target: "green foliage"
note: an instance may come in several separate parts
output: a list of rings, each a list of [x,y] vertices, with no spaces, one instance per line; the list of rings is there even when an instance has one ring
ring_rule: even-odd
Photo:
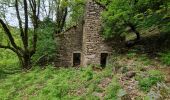
[[[84,10],[86,1],[84,0],[72,0],[70,3],[71,11],[71,15],[72,21],[76,21],[77,22],[83,19],[79,19],[82,18],[84,13],[83,13],[85,9]]]
[[[113,79],[111,84],[109,86],[106,92],[106,93],[105,99],[109,100],[107,99],[112,100],[117,100],[118,98],[118,93],[121,88],[121,87],[117,81],[116,79]]]
[[[5,77],[5,76],[18,70],[19,68],[19,61],[16,54],[13,52],[9,50],[1,49],[0,47],[0,78]],[[5,45],[9,44],[9,42],[6,35],[5,35],[3,30],[0,26],[0,44],[4,44]],[[21,46],[21,43],[19,38],[17,37],[19,37],[18,33],[18,29],[14,27],[15,28],[11,27],[10,28],[12,33],[14,37],[17,44]]]
[[[163,75],[160,71],[155,70],[151,70],[147,72],[149,73],[148,74],[144,73],[147,74],[145,76],[141,75],[140,75],[135,78],[139,81],[139,85],[140,89],[146,92],[148,92],[152,86],[156,85],[158,82],[162,82],[164,80],[164,76]]]
[[[35,62],[36,61],[43,56],[45,56],[47,61],[53,57],[56,52],[57,47],[57,43],[56,45],[54,38],[54,33],[55,25],[53,21],[48,18],[45,18],[47,19],[43,19],[45,20],[41,22],[40,27],[38,30],[38,34],[39,32],[38,36],[37,49],[36,53],[33,57],[33,61]]]
[[[132,58],[136,56],[136,52],[134,51],[129,51],[126,56],[129,58]]]
[[[125,0],[111,0],[113,1],[106,0],[102,0],[101,4],[106,4],[104,1],[110,3],[107,3],[106,7],[107,10],[103,12],[102,16],[103,20],[103,34],[105,38],[115,37],[125,35],[129,32],[127,28],[128,28],[128,23],[132,23],[137,30],[142,30],[150,28],[152,26],[159,26],[160,30],[163,31],[169,31],[169,24],[170,26],[168,19],[169,21],[169,6],[170,2],[166,0],[129,0],[131,1]]]
[[[160,56],[160,58],[161,62],[167,65],[170,65],[170,52],[166,52],[164,53],[160,53],[161,58]]]
[[[85,72],[83,76],[83,78],[84,76],[87,81],[94,79],[93,78],[93,72],[91,67],[89,67]]]
[[[0,49],[1,53],[0,51],[0,80],[1,78],[5,78],[5,77],[9,75],[7,74],[15,73],[19,71],[20,71],[19,65],[19,61],[16,55],[14,55],[16,54],[12,52],[7,50]]]
[[[140,63],[141,62],[146,66],[150,65],[151,64],[151,60],[146,56],[148,55],[141,55],[139,58]]]
[[[16,27],[9,26],[9,28],[11,32],[11,33],[13,36],[15,40],[15,41],[18,45],[19,46],[23,47],[21,46],[23,46],[21,41],[19,33],[19,29]],[[0,25],[0,43],[4,45],[9,45],[10,44],[10,40],[9,42],[8,38],[4,33],[4,31],[2,27]],[[1,50],[2,50],[2,49],[1,48]]]
[[[18,60],[16,56],[13,52],[6,50],[8,51],[5,51],[1,49],[0,50],[1,50],[0,57],[1,61],[0,59],[0,68],[2,68],[8,66],[15,66],[16,64],[17,61],[18,63]]]
[[[52,66],[49,65],[44,69],[39,68],[38,66],[27,72],[16,73],[12,74],[12,73],[5,77],[0,78],[1,85],[0,86],[0,92],[1,94],[0,99],[21,99],[25,98],[33,100],[41,99],[43,100],[50,99],[73,100],[71,99],[77,100],[86,98],[91,100],[98,99],[100,98],[96,96],[93,94],[96,92],[103,92],[104,90],[99,87],[100,82],[108,76],[108,74],[113,74],[108,71],[108,69],[100,72],[97,72],[93,71],[91,67],[77,69],[71,68],[61,68],[57,69]],[[113,79],[108,88],[106,88],[107,93],[107,97],[105,98],[111,98],[111,96],[115,96],[112,98],[116,98],[117,92],[120,87],[117,82],[115,77],[113,77]]]
[[[0,99],[8,98],[14,98],[19,99],[23,98],[25,94],[23,93],[27,93],[27,95],[29,95],[30,100],[31,98],[35,100],[38,99],[42,98],[53,99],[59,99],[62,97],[66,97],[67,93],[68,93],[70,88],[75,86],[69,84],[69,79],[75,75],[77,74],[71,69],[64,69],[56,70],[50,66],[46,68],[48,69],[42,70],[37,68],[27,73],[23,73],[14,75],[12,75],[7,79],[3,82],[3,85],[1,85],[0,93],[3,92],[1,95]],[[32,94],[35,94],[39,96],[35,96]],[[15,81],[15,86],[14,84]]]
[[[68,28],[74,26],[72,25],[77,25],[78,24],[82,21],[84,17],[85,7],[86,0],[72,0],[69,2],[70,12],[69,19],[67,21],[67,26],[66,27]]]
[[[103,20],[103,28],[104,26],[103,31],[104,37],[107,38],[119,36],[125,31],[126,26],[123,24],[125,24],[125,20],[129,20],[130,17],[129,14],[131,10],[129,5],[129,1],[125,0],[113,0],[108,4],[107,9],[107,10],[103,12],[102,16]]]

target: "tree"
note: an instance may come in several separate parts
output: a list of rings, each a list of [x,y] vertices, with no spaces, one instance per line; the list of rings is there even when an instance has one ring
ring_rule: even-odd
[[[84,15],[85,1],[86,0],[55,0],[56,6],[55,10],[56,14],[56,34],[60,33],[67,27],[72,27],[73,25],[77,25],[77,22],[78,24],[81,20],[82,21]],[[70,24],[72,25],[69,25]]]
[[[29,0],[29,2],[26,0],[21,1],[17,0],[15,0],[14,4],[15,4],[16,13],[19,25],[20,34],[20,38],[22,42],[22,45],[20,46],[16,43],[15,39],[8,26],[3,20],[4,19],[0,18],[0,23],[4,31],[4,33],[7,37],[9,42],[7,45],[1,44],[0,43],[0,48],[8,49],[11,50],[16,53],[20,61],[22,68],[26,69],[30,69],[31,67],[31,58],[34,54],[36,52],[37,36],[37,32],[39,16],[39,4],[40,0]],[[31,35],[27,32],[29,32],[29,26],[28,28],[29,22],[29,14],[33,25],[33,34],[32,38]],[[22,19],[20,13],[21,12],[19,8],[20,7],[21,7],[20,3],[23,3],[24,21]],[[32,46],[31,44],[29,40],[33,41],[32,42]],[[31,10],[29,11],[28,9],[30,6]]]
[[[31,64],[32,64],[31,60],[36,61],[34,58],[36,58],[40,56],[39,54],[43,54],[42,51],[47,49],[39,50],[46,46],[39,46],[40,45],[44,44],[45,40],[50,37],[50,43],[52,43],[53,36],[50,34],[54,33],[58,33],[62,32],[65,28],[66,24],[68,21],[68,19],[71,19],[71,23],[76,22],[76,24],[79,20],[80,16],[82,17],[84,8],[85,0],[8,0],[6,1],[0,1],[0,7],[1,5],[0,12],[0,23],[2,27],[0,27],[4,30],[4,34],[0,34],[1,35],[6,35],[7,38],[4,40],[8,40],[4,43],[5,42],[0,42],[0,48],[8,49],[11,50],[16,53],[20,61],[22,68],[27,69],[31,68]],[[9,8],[7,7],[11,7],[15,8],[16,19],[17,19],[19,25],[16,27],[14,27],[17,31],[14,33],[11,29],[12,26],[8,25],[8,21],[6,21],[6,13],[10,13],[4,10]],[[37,50],[38,50],[36,57],[33,57]],[[49,34],[43,33],[48,31],[49,29]],[[52,48],[50,52],[54,50],[54,49],[53,45]],[[43,19],[49,19],[47,20],[40,20],[40,18]],[[42,36],[40,37],[42,38],[38,38],[38,35]],[[15,33],[19,34],[19,37],[17,34],[17,37]],[[37,49],[37,43],[39,43],[39,44]],[[40,33],[41,31],[41,34],[37,34]],[[47,36],[44,35],[49,35]]]
[[[72,27],[74,25],[80,24],[80,22],[83,22],[84,17],[85,7],[86,1],[84,0],[71,0],[69,4],[70,11],[68,12],[70,12],[69,16],[70,16],[68,19],[67,23],[67,27]]]
[[[105,38],[109,38],[117,36],[121,36],[122,34],[132,32],[136,34],[136,39],[134,40],[140,40],[140,30],[143,29],[147,29],[154,25],[163,27],[161,26],[164,26],[160,24],[166,21],[162,21],[166,18],[163,17],[167,16],[167,11],[169,3],[169,1],[165,0],[94,0],[97,2],[103,5],[105,9],[105,10],[102,15],[103,21],[103,34]]]
[[[36,53],[33,55],[32,60],[34,63],[34,64],[38,65],[43,66],[52,62],[53,62],[56,56],[56,54],[57,46],[58,46],[54,39],[54,38],[55,22],[51,19],[47,17],[48,18],[46,18],[42,21],[40,23],[38,30],[38,38],[37,45],[38,43]]]
[[[56,34],[57,34],[61,32],[62,32],[66,22],[66,18],[68,14],[68,0],[55,0],[56,6],[55,11],[56,9]]]
[[[134,17],[135,13],[134,8],[133,10],[134,4],[133,5],[132,1],[123,0],[119,1],[121,0],[116,1],[118,0],[114,0],[112,1],[108,4],[106,8],[108,9],[103,13],[103,20],[104,24],[103,26],[104,28],[103,33],[106,38],[117,36],[119,36],[123,33],[127,31],[128,30],[126,30],[128,26],[129,28],[128,32],[129,31],[130,31],[136,34],[137,38],[135,39],[138,40],[140,39],[140,34],[137,29],[137,22]]]

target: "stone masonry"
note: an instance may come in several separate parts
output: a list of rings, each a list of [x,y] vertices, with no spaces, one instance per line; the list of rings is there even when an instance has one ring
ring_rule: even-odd
[[[65,66],[63,67],[69,66],[73,66],[73,54],[76,53],[80,53],[81,56],[80,61],[81,61],[80,64],[82,66],[86,66],[91,64],[96,65],[100,65],[101,63],[101,55],[102,53],[106,53],[109,55],[110,55],[112,51],[112,47],[110,43],[110,42],[105,41],[100,34],[101,26],[101,21],[100,16],[102,9],[102,7],[91,0],[88,0],[86,6],[86,10],[84,18],[84,23],[73,27],[67,30],[63,33],[59,34],[56,36],[56,40],[59,45],[58,51],[58,55],[56,58],[56,66]]]

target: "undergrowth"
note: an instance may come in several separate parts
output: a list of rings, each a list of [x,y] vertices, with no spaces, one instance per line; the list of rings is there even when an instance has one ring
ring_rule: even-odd
[[[170,51],[167,52],[161,53],[160,54],[160,59],[162,63],[167,65],[170,66]]]
[[[119,83],[116,79],[113,79],[111,84],[107,87],[106,93],[107,95],[105,97],[106,100],[117,100],[118,98],[117,93],[118,95],[118,93],[121,88],[120,84]]]
[[[136,80],[139,81],[139,87],[142,91],[147,92],[151,89],[151,87],[155,85],[159,82],[163,82],[164,78],[163,74],[159,71],[155,70],[150,70],[150,71],[142,73],[138,73],[140,74],[136,76]]]
[[[98,87],[98,84],[100,84],[101,80],[105,78],[105,77],[112,76],[110,72],[109,68],[100,72],[97,72],[92,69],[92,67],[82,68],[78,69],[72,68],[55,68],[51,66],[47,66],[45,69],[41,69],[38,66],[28,72],[25,72],[8,75],[8,77],[6,78],[0,79],[1,84],[0,87],[0,95],[1,93],[0,99],[4,100],[5,99],[14,99],[19,100],[17,99],[42,100],[48,100],[59,99],[63,100],[78,99],[83,99],[85,98],[89,100],[96,100],[97,96],[93,95],[94,92],[102,92],[103,90]],[[116,93],[120,87],[116,82],[114,77],[114,79],[113,80],[106,91],[107,91],[107,98],[110,98],[110,96],[114,96],[115,99],[117,97]]]
[[[11,56],[12,55],[10,51],[3,51],[1,58],[0,65],[0,100],[20,100],[24,99],[31,100],[70,100],[85,100],[83,99],[92,100],[100,100],[101,98],[94,94],[98,93],[104,94],[104,99],[109,100],[116,100],[120,98],[118,95],[124,95],[124,90],[118,81],[118,74],[125,74],[130,71],[134,71],[137,73],[135,78],[139,83],[138,85],[140,90],[146,94],[150,92],[154,86],[155,86],[160,82],[164,82],[164,75],[160,71],[154,70],[147,70],[149,67],[145,67],[151,64],[150,59],[145,55],[140,56],[134,51],[129,52],[127,55],[116,55],[111,59],[110,63],[107,67],[103,69],[96,67],[92,66],[76,68],[68,67],[70,68],[56,68],[51,65],[44,67],[43,69],[38,66],[35,66],[30,70],[26,72],[22,71],[18,66],[18,61],[15,55]],[[104,89],[99,86],[106,78],[110,78],[111,81]],[[159,90],[162,91],[164,90]]]

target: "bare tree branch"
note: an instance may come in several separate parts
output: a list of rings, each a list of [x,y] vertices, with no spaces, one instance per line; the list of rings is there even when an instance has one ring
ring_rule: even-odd
[[[33,55],[35,53],[37,44],[37,32],[36,32],[38,27],[38,23],[40,11],[40,0],[37,1],[37,2],[34,0],[29,0],[29,3],[31,6],[32,13],[31,18],[33,23],[34,29],[33,42],[33,47],[31,51],[30,55]]]
[[[19,9],[18,0],[15,0],[15,5],[17,17],[19,25],[20,31],[20,35],[22,39],[23,44],[25,45],[27,43],[23,42],[25,41],[25,37],[22,25],[22,21],[20,15]]]
[[[25,42],[25,46],[24,44],[26,50],[28,47],[28,10],[27,6],[28,8],[27,1],[28,0],[24,0],[24,6],[25,20],[25,28],[24,32],[25,36],[25,41],[24,39]]]
[[[30,6],[32,11],[33,8],[34,10],[32,0],[29,0]]]
[[[40,0],[38,0],[38,6],[37,10],[38,8],[37,16],[39,19],[40,9]]]

